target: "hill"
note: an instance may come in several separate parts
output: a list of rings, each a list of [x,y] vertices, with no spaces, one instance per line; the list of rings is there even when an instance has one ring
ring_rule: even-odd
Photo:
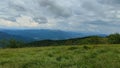
[[[94,36],[90,36],[86,37],[80,38],[75,38],[60,40],[46,40],[34,41],[27,44],[25,45],[32,46],[47,46],[56,45],[54,46],[61,45],[75,45],[88,44],[104,44],[108,43],[108,39],[106,37]]]
[[[22,41],[26,41],[26,42],[31,40],[33,40],[27,37],[21,37],[23,36],[9,34],[1,31],[0,34],[0,40],[9,40],[13,39]]]

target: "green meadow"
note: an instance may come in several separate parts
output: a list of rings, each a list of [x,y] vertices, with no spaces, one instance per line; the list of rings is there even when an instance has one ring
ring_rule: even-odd
[[[54,46],[42,47],[38,47],[20,48],[13,48],[0,49],[0,68],[120,68],[120,45],[118,44],[111,45],[113,44],[107,45],[108,44],[104,45],[87,45],[65,46]]]

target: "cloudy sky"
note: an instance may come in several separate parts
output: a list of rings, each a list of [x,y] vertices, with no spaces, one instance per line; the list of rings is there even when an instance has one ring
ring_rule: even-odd
[[[109,33],[120,32],[120,0],[0,0],[0,28],[11,29],[49,29],[58,30],[71,31],[75,31],[84,32],[82,31],[89,32],[87,31],[92,32]]]

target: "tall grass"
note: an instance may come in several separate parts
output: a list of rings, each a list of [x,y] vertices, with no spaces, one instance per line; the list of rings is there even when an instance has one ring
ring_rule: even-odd
[[[25,48],[7,49],[0,49],[0,68],[120,68],[120,45],[94,45],[90,46],[84,45],[82,46],[57,46],[43,47]]]

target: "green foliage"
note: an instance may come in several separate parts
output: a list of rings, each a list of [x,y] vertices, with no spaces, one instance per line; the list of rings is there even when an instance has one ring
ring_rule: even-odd
[[[112,44],[120,44],[120,34],[116,33],[117,34],[112,34],[108,36],[108,42]]]
[[[105,42],[101,40],[105,39],[103,37],[95,36],[89,36],[91,37],[87,37],[81,40],[82,42],[82,44],[105,44],[106,40]]]
[[[24,47],[24,42],[15,40],[16,39],[13,39],[9,40],[2,40],[0,41],[1,45],[5,48],[19,48]]]
[[[92,45],[76,46],[56,46],[42,47],[24,48],[4,49],[0,49],[0,68],[120,68],[120,45],[119,45],[113,44],[115,45],[96,45],[96,49],[95,47],[94,49]]]
[[[73,47],[68,48],[68,50],[75,50],[79,48],[75,46]]]
[[[95,36],[91,36],[83,38],[79,38],[64,40],[49,40],[37,41],[26,44],[29,46],[50,46],[53,45],[51,46],[55,45],[53,46],[62,45],[75,45],[88,44],[106,44],[107,43],[107,39],[103,37]]]
[[[90,47],[85,45],[82,47],[87,50],[88,49],[90,49]]]
[[[37,41],[26,44],[32,46],[34,46],[32,47],[37,46],[51,46],[64,45],[76,45],[89,44],[110,44],[108,43],[113,44],[120,44],[120,34],[116,33],[117,34],[112,34],[106,37],[92,36],[90,36],[82,38],[78,38],[63,40],[49,40]]]
[[[120,44],[120,34],[116,33],[117,34],[112,34],[106,37],[92,36],[90,36],[82,38],[78,38],[63,40],[48,40],[36,41],[25,44],[23,42],[14,40],[15,39],[7,40],[8,41],[3,40],[0,42],[0,46],[3,45],[1,46],[12,48],[27,47],[32,47],[47,46],[52,46],[67,45],[82,45],[86,44],[84,45],[91,44],[96,44],[94,45],[101,44],[109,44],[107,43],[114,44]]]

